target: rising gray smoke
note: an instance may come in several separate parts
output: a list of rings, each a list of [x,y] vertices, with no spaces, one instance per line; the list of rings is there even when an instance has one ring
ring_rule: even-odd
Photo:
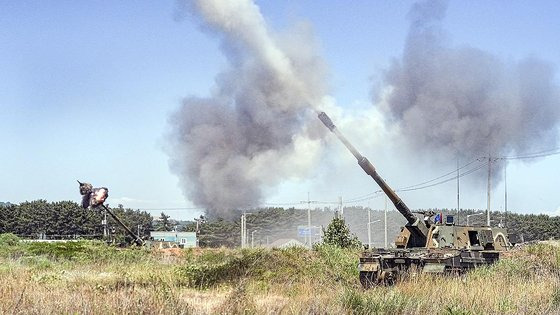
[[[467,47],[452,47],[446,40],[441,24],[446,8],[445,3],[437,1],[428,1],[415,4],[409,13],[410,27],[402,58],[394,62],[385,74],[385,82],[390,88],[386,98],[390,115],[399,125],[402,133],[415,150],[452,159],[458,154],[463,160],[481,156],[525,153],[556,145],[558,132],[556,128],[560,115],[560,91],[554,80],[555,71],[551,65],[535,58],[528,58],[515,63],[508,63],[484,51]]]
[[[170,117],[171,128],[168,150],[171,168],[178,176],[185,195],[195,204],[206,208],[209,216],[232,217],[229,210],[257,206],[261,202],[263,187],[273,186],[290,175],[287,169],[298,169],[290,163],[295,162],[301,167],[304,160],[313,160],[313,151],[294,150],[294,146],[300,146],[308,140],[306,121],[314,119],[307,117],[309,107],[320,103],[325,90],[323,80],[325,73],[321,60],[317,57],[309,30],[304,27],[286,37],[274,36],[267,26],[257,6],[250,0],[221,1],[217,0],[198,0],[190,3],[205,30],[221,39],[222,49],[229,62],[229,69],[217,76],[215,93],[209,98],[191,97],[185,99],[180,109]]]

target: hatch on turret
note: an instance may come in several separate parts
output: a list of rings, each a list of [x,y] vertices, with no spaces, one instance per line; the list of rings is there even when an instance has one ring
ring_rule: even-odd
[[[483,249],[490,250],[494,249],[494,240],[492,230],[486,229],[473,229],[468,231],[469,241],[471,249],[475,249],[478,248]]]

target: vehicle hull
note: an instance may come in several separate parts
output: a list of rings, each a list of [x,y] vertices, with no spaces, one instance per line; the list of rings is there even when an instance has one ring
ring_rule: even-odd
[[[375,285],[384,284],[393,284],[397,280],[415,273],[446,274],[461,274],[475,268],[492,264],[499,260],[500,256],[500,252],[495,250],[482,250],[478,251],[454,249],[427,249],[422,248],[416,249],[369,250],[364,252],[360,258],[359,270],[360,272],[360,282],[365,289]]]

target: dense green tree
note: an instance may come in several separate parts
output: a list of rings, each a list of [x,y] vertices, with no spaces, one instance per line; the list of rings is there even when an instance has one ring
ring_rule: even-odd
[[[76,237],[101,239],[103,235],[103,209],[82,209],[79,204],[71,201],[49,202],[42,199],[18,204],[0,204],[0,233],[13,233],[24,238],[35,238],[44,233],[49,238],[71,238]],[[248,209],[252,214],[247,217],[247,228],[249,232],[259,230],[255,235],[255,244],[265,244],[281,238],[298,238],[297,229],[299,225],[307,225],[307,211],[291,208],[265,208],[263,209]],[[511,234],[516,234],[525,241],[552,239],[560,239],[560,217],[544,215],[508,213],[492,212],[493,226],[501,223],[506,226]],[[232,214],[233,219],[227,220],[213,217],[200,225],[199,242],[201,246],[218,247],[223,246],[234,247],[240,245],[240,211]],[[133,232],[137,233],[139,227],[141,237],[146,238],[154,227],[171,231],[176,224],[180,230],[195,231],[197,222],[192,221],[176,222],[166,215],[164,220],[153,220],[148,212],[128,209],[120,205],[112,209]],[[365,221],[368,217],[365,209],[361,207],[344,207],[345,225],[363,239],[367,238]],[[312,224],[316,226],[327,226],[332,218],[333,213],[331,209],[316,209],[311,212]],[[392,242],[394,235],[405,222],[404,218],[396,211],[389,211],[388,216],[389,242]],[[131,241],[126,233],[112,218],[108,216],[109,229],[115,228],[117,238],[123,241]],[[481,210],[469,209],[461,209],[459,224],[466,224],[466,215],[481,212]],[[476,225],[484,225],[487,219],[484,215],[470,217],[470,223]],[[372,219],[383,218],[383,212],[372,209]],[[446,214],[456,214],[456,209],[431,209]],[[372,236],[378,235],[379,229],[372,231]]]
[[[49,202],[42,200],[24,202],[18,205],[0,206],[0,233],[12,233],[27,238],[35,238],[41,236],[52,238],[101,238],[103,234],[102,220],[104,211],[100,208],[90,209],[84,209],[76,203],[71,201]],[[146,236],[152,228],[152,217],[146,212],[135,211],[131,209],[125,209],[121,207],[115,211],[127,225],[136,230],[137,226],[140,225]],[[125,231],[118,227],[115,231],[124,238]],[[109,224],[116,227],[117,223],[110,219]]]
[[[170,219],[170,216],[165,214],[164,212],[161,212],[160,216],[157,221],[156,226],[156,230],[159,231],[172,231],[173,229],[173,225]]]
[[[345,248],[360,247],[361,243],[355,235],[351,234],[349,229],[345,222],[342,218],[335,217],[327,227],[324,231],[323,243],[340,247]]]

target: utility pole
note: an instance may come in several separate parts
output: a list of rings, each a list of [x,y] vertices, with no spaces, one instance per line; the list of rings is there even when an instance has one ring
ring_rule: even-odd
[[[343,211],[344,211],[343,204],[343,197],[341,196],[339,196],[339,213],[341,218],[344,218]]]
[[[372,232],[371,231],[371,225],[372,223],[381,222],[381,220],[375,220],[373,221],[368,221],[367,225],[368,227],[368,231]],[[370,234],[369,233],[368,237],[371,238]]]
[[[134,238],[135,243],[139,245],[144,245],[144,241],[137,235],[130,230],[130,228],[123,223],[120,218],[113,213],[106,205],[102,204],[101,203],[102,208],[107,212],[105,213],[109,213],[112,217],[130,236]],[[114,235],[114,230],[113,233]]]
[[[103,235],[105,240],[107,240],[108,235],[107,224],[107,212],[108,211],[104,210],[104,218],[102,222],[103,226]]]
[[[137,234],[140,238],[141,237],[140,232],[141,226],[139,223],[137,226]]]
[[[308,236],[309,248],[313,247],[312,246],[312,240],[311,221],[311,203],[317,203],[317,201],[311,201],[310,198],[310,194],[308,191],[308,196],[307,201],[300,201],[300,203],[307,203],[308,205],[308,214],[307,212],[308,220]]]
[[[490,220],[491,200],[491,164],[492,162],[490,154],[489,153],[488,160],[488,177],[487,196],[487,226],[490,226]]]
[[[384,194],[384,248],[388,248],[388,243],[387,245],[388,240],[387,235],[388,228],[387,223],[387,196],[388,195]]]
[[[457,156],[457,195],[457,221],[456,219],[457,224],[459,224],[460,214],[460,189],[459,170],[459,157]]]
[[[244,212],[241,216],[241,248],[244,248],[245,241],[244,238],[245,232],[244,234],[245,214]]]
[[[251,248],[254,248],[254,233],[258,231],[257,230],[253,230],[251,233]]]
[[[504,201],[504,212],[505,210],[504,218],[505,226],[507,229],[507,200],[508,202],[507,195],[507,161],[504,160]]]
[[[310,205],[311,203],[310,198],[310,194],[308,191],[308,227],[309,241],[309,245],[310,249],[312,245],[311,236],[312,232],[311,231],[311,209]]]
[[[198,218],[194,218],[194,220],[196,223],[196,228],[195,232],[196,240],[196,247],[199,247],[199,242],[200,226],[202,223],[206,223],[205,217],[201,216]]]
[[[242,232],[241,230],[242,243],[241,247],[244,248],[248,247],[247,246],[248,235],[247,230],[247,223],[246,216],[252,213],[249,213],[244,211],[241,218]]]
[[[371,223],[371,212],[368,205],[368,210],[367,208],[368,214],[368,218],[367,222],[368,222],[367,226],[368,240],[368,248],[372,249],[371,248],[371,227],[369,223],[370,221]]]

